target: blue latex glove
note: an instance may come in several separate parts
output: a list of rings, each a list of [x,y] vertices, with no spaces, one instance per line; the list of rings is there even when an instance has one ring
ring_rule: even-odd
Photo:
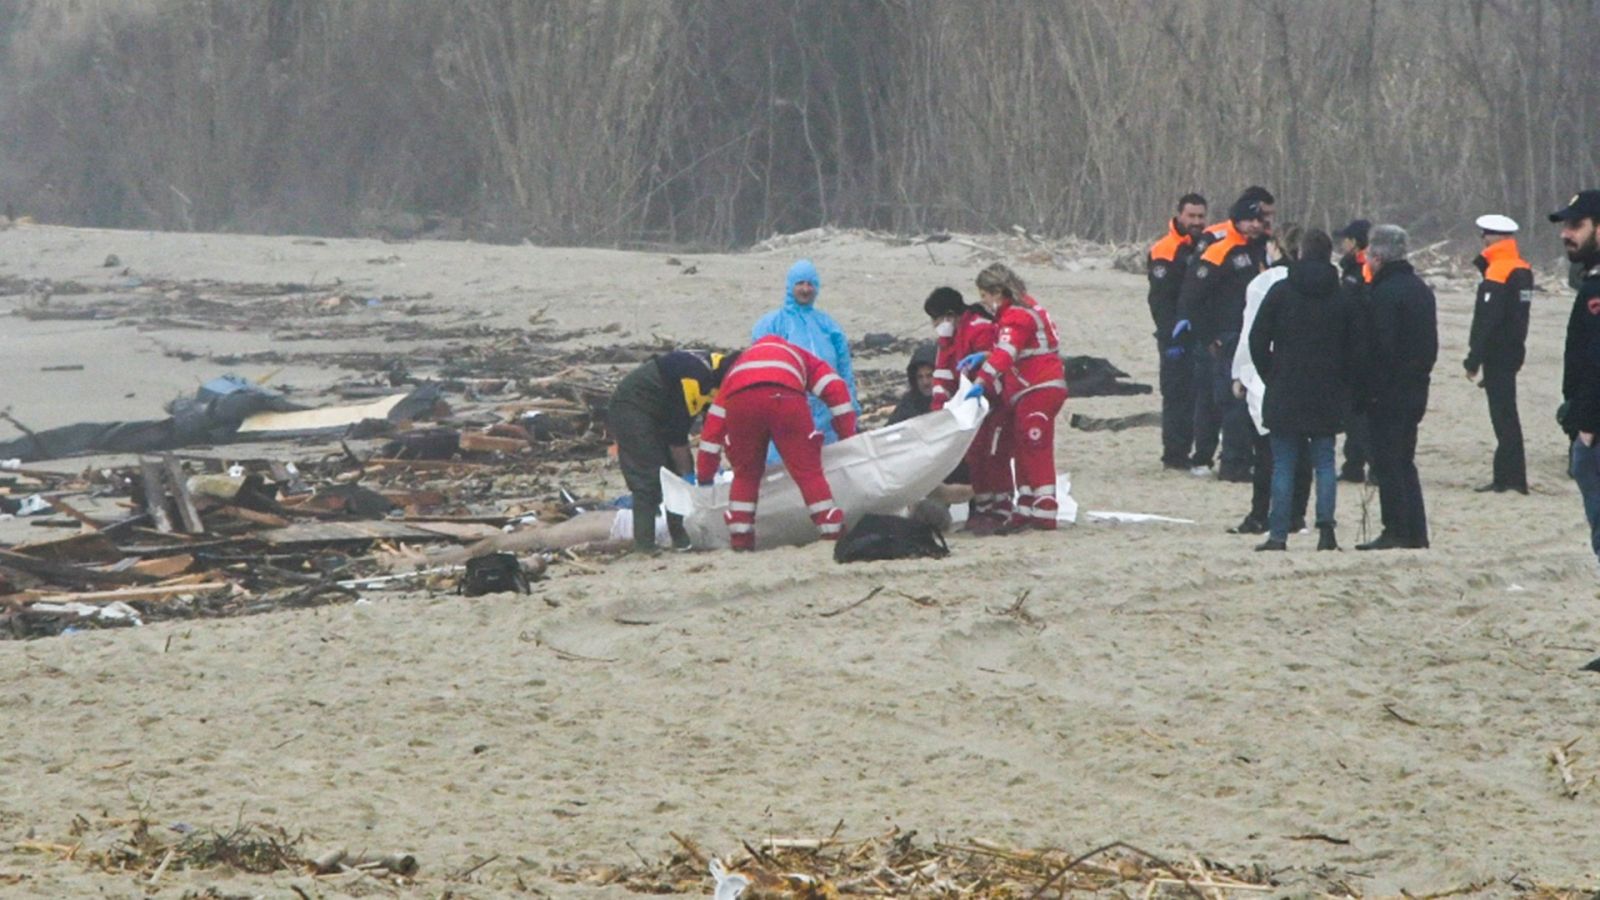
[[[683,476],[684,480],[691,485],[698,485],[696,472],[690,471]]]
[[[975,383],[963,394],[963,399],[969,399],[982,396],[985,391],[983,383]]]
[[[983,362],[987,356],[987,352],[976,352],[968,355],[959,361],[957,365],[958,370],[965,371],[975,368]]]
[[[1172,360],[1182,359],[1185,351],[1181,344],[1175,344],[1163,351],[1165,357]]]
[[[1182,335],[1191,330],[1191,322],[1187,319],[1181,319],[1176,324],[1172,332],[1171,338],[1176,341],[1181,338]]]

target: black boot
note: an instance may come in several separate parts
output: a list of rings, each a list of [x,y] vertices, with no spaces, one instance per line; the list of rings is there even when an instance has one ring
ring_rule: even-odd
[[[1318,545],[1316,549],[1319,551],[1335,551],[1339,549],[1335,533],[1335,527],[1331,524],[1321,524],[1318,526],[1320,534]]]
[[[1274,539],[1270,538],[1255,547],[1255,551],[1286,551],[1286,541]]]

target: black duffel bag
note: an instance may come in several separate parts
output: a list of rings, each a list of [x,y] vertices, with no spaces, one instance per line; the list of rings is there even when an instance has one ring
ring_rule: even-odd
[[[944,558],[950,552],[941,533],[930,525],[899,516],[867,514],[836,543],[833,554],[836,563],[881,560],[920,558]]]

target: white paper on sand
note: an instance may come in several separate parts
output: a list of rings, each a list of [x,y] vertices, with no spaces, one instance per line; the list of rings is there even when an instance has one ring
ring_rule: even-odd
[[[982,397],[964,398],[967,383],[964,378],[955,401],[943,408],[884,428],[866,432],[823,448],[821,461],[836,504],[844,511],[847,529],[869,513],[895,514],[928,495],[961,462],[989,406]],[[758,548],[806,544],[819,538],[800,492],[781,464],[768,467],[761,483],[755,527]],[[665,509],[683,516],[693,546],[704,549],[730,547],[729,533],[723,515],[728,503],[729,484],[694,487],[663,467],[661,477]]]
[[[1091,521],[1127,524],[1160,523],[1189,524],[1195,524],[1194,520],[1150,514],[1110,511],[1089,510],[1086,514],[1087,518]]]

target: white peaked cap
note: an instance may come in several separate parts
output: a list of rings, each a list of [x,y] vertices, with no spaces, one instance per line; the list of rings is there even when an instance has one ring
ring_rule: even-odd
[[[1475,223],[1478,228],[1485,232],[1504,234],[1515,234],[1520,228],[1516,221],[1507,216],[1499,214],[1487,214],[1476,218]]]

